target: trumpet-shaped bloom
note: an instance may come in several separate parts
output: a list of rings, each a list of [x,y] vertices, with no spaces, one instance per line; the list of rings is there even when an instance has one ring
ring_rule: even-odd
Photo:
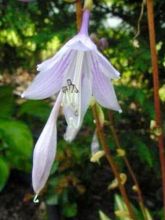
[[[89,10],[85,10],[83,14],[82,26],[78,34],[70,40],[51,58],[38,65],[37,69],[39,73],[26,91],[21,96],[28,99],[44,99],[56,94],[58,94],[57,100],[46,125],[35,147],[33,159],[33,187],[36,193],[39,193],[43,187],[48,177],[55,155],[57,138],[56,137],[56,120],[60,106],[62,106],[67,124],[67,128],[64,137],[67,141],[72,141],[76,135],[82,123],[85,114],[89,105],[90,100],[92,95],[98,103],[104,107],[121,112],[120,106],[119,106],[111,80],[119,77],[119,73],[99,51],[88,35],[88,26],[90,14]]]

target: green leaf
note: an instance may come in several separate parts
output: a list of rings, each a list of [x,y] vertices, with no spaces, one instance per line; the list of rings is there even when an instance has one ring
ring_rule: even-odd
[[[99,212],[100,220],[112,220],[100,210]]]
[[[57,161],[55,161],[52,166],[50,173],[50,175],[56,174],[54,173],[58,170],[59,164],[59,162]]]
[[[46,199],[46,203],[49,205],[57,205],[58,203],[58,195],[56,194],[49,194],[51,195],[47,195]]]
[[[1,158],[0,159],[0,190],[1,192],[4,187],[8,179],[9,175],[9,168],[7,163]]]
[[[115,213],[117,217],[118,220],[131,220],[129,216],[129,213],[127,208],[121,196],[120,196],[116,194],[115,197],[115,211],[116,209]],[[117,212],[121,214],[119,215],[117,215]]]
[[[0,119],[0,131],[2,138],[2,139],[7,145],[10,150],[11,151],[17,153],[17,154],[26,158],[28,158],[30,157],[32,153],[32,149],[33,143],[32,135],[28,127],[23,122],[14,120],[10,120]]]
[[[63,215],[66,217],[70,218],[76,216],[77,212],[77,204],[75,203],[71,203],[73,204],[67,203],[69,204],[65,204],[63,208]]]
[[[35,101],[31,100],[29,101],[28,101],[22,104],[22,106],[20,108],[19,115],[23,115],[25,114],[36,117],[44,121],[47,120],[48,117],[50,113],[51,108],[47,102],[41,101]]]
[[[136,144],[137,148],[136,148],[141,161],[146,163],[150,166],[148,167],[153,167],[154,163],[154,159],[151,149],[142,142],[138,140],[136,140]]]
[[[11,116],[13,109],[14,102],[12,92],[13,89],[11,87],[7,86],[0,86],[0,97],[1,107],[0,109],[1,113],[1,117]]]

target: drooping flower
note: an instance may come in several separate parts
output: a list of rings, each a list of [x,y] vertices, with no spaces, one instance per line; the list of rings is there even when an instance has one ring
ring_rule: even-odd
[[[44,99],[56,94],[58,94],[57,100],[48,120],[36,144],[33,157],[33,173],[32,177],[34,192],[39,193],[47,180],[55,155],[57,138],[56,135],[56,120],[60,106],[62,106],[67,124],[67,128],[64,137],[66,141],[72,141],[75,137],[82,124],[83,118],[88,108],[91,97],[93,96],[100,105],[107,108],[118,111],[122,111],[118,103],[111,80],[119,77],[119,73],[99,51],[96,46],[91,40],[88,34],[88,28],[90,13],[90,11],[86,9],[83,14],[82,25],[78,34],[70,40],[51,58],[38,65],[37,69],[39,73],[26,91],[21,96],[28,99]]]

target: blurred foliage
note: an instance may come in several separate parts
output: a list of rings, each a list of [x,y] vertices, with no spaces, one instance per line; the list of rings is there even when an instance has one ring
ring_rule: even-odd
[[[31,165],[30,160],[32,151],[33,141],[32,135],[30,130],[26,124],[18,119],[14,119],[14,113],[16,105],[14,101],[13,92],[13,88],[8,86],[2,86],[0,87],[1,95],[0,93],[1,100],[1,104],[0,127],[0,156],[1,154],[0,163],[0,171],[1,169],[0,176],[0,190],[2,190],[9,176],[10,169],[16,168],[17,169],[26,171],[30,172]]]
[[[5,186],[11,170],[16,169],[30,172],[33,141],[32,138],[36,141],[50,113],[52,100],[38,101],[22,101],[17,94],[19,94],[18,88],[22,87],[21,92],[26,86],[22,82],[18,82],[18,75],[15,82],[12,77],[18,72],[20,67],[27,71],[29,75],[36,72],[35,67],[38,63],[54,54],[61,45],[76,33],[75,14],[75,9],[73,4],[68,4],[62,0],[49,0],[45,1],[39,0],[35,0],[28,3],[14,0],[0,0],[0,47],[1,51],[0,56],[0,107],[1,112],[0,119],[0,191]],[[90,31],[96,34],[98,38],[106,37],[110,46],[103,51],[117,69],[121,72],[121,79],[114,82],[117,95],[123,110],[122,114],[115,113],[115,118],[116,130],[119,135],[122,147],[127,153],[127,155],[137,175],[145,197],[151,201],[148,208],[153,209],[153,213],[154,217],[158,218],[161,207],[161,199],[156,197],[160,188],[160,172],[156,138],[151,135],[150,125],[150,121],[154,119],[153,96],[153,92],[149,45],[146,11],[145,9],[141,24],[141,33],[135,40],[134,38],[137,28],[137,22],[140,12],[141,2],[133,0],[95,0],[95,7],[92,14]],[[71,144],[64,143],[62,135],[65,129],[65,123],[60,116],[58,123],[58,153],[47,186],[43,192],[43,197],[48,205],[57,204],[61,207],[64,216],[71,217],[82,211],[77,207],[77,200],[85,195],[88,199],[93,192],[90,186],[92,178],[98,168],[98,164],[90,165],[90,145],[94,131],[94,124],[90,109],[85,117],[84,124],[76,140]],[[162,111],[165,111],[165,80],[164,76],[165,58],[165,45],[163,42],[165,38],[165,1],[154,0],[155,12],[155,24],[157,35],[157,47],[159,58],[160,84],[160,97],[162,101]],[[108,124],[105,129],[109,145],[115,157],[115,145],[112,136],[109,131]],[[124,173],[126,169],[121,158],[115,158]],[[103,158],[99,167],[105,167],[105,162]],[[100,219],[108,219],[104,214],[100,214]],[[6,73],[11,80],[3,80]],[[98,218],[98,210],[103,207],[93,211]],[[19,74],[24,77],[24,70]],[[118,22],[117,26],[112,22]],[[103,110],[106,116],[107,110]],[[131,189],[131,184],[127,187]],[[154,195],[151,193],[154,189]],[[88,209],[89,202],[86,205]]]

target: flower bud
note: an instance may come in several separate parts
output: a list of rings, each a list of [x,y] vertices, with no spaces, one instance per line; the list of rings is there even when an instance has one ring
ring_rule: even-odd
[[[105,154],[105,153],[103,150],[99,150],[101,151],[97,151],[91,158],[90,161],[94,163],[96,162],[100,162],[99,161]]]
[[[104,50],[104,49],[108,48],[109,45],[107,39],[103,37],[103,38],[100,39],[98,45],[100,50]]]
[[[121,148],[119,148],[115,151],[117,151],[117,156],[122,157],[124,157],[126,154],[125,150]]]
[[[93,7],[93,0],[85,0],[84,6],[85,7],[83,8],[91,11]]]

